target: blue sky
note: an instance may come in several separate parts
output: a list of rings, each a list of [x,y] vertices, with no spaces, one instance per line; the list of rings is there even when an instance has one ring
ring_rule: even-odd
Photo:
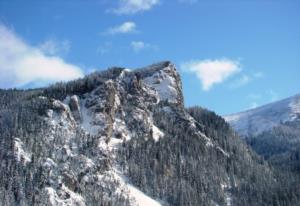
[[[80,0],[52,1],[32,1],[0,0],[0,88],[41,86],[57,81],[74,79],[95,70],[101,70],[111,66],[122,66],[132,68],[139,67],[163,60],[171,60],[177,67],[182,77],[185,100],[186,106],[199,105],[213,110],[222,115],[240,111],[258,106],[290,96],[300,92],[300,1],[296,0],[191,0],[119,0],[111,1],[107,0],[89,1]]]

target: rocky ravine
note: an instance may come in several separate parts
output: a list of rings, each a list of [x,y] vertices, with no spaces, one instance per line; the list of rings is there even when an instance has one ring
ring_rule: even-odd
[[[242,205],[247,201],[247,205],[257,205],[257,198],[251,202],[252,194],[264,196],[269,189],[256,188],[256,184],[273,185],[272,174],[268,167],[245,146],[221,118],[215,117],[225,132],[219,133],[197,120],[195,112],[187,112],[184,107],[180,76],[171,62],[162,62],[142,69],[132,71],[122,68],[115,68],[92,74],[82,79],[66,83],[59,83],[48,88],[25,91],[1,91],[0,130],[0,156],[1,160],[0,193],[1,205],[99,205],[104,206],[157,205]],[[266,205],[272,201],[271,195],[269,199],[264,199]]]

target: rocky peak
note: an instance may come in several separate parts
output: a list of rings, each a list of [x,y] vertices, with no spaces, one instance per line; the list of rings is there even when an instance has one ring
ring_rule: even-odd
[[[182,87],[181,80],[179,74],[176,69],[175,65],[168,61],[157,63],[141,69],[136,70],[135,73],[138,74],[145,84],[150,87],[155,89],[156,93],[157,93],[158,101],[166,101],[170,103],[174,103],[174,104],[183,106],[183,102]]]
[[[157,103],[166,101],[170,103],[183,106],[183,100],[182,87],[181,80],[179,74],[176,69],[175,65],[168,61],[163,61],[158,63],[154,64],[141,68],[135,69],[135,70],[117,67],[113,67],[105,71],[97,72],[91,74],[82,80],[78,80],[77,84],[81,85],[83,80],[87,82],[83,85],[88,85],[88,90],[84,91],[87,92],[99,91],[99,87],[103,87],[103,85],[107,85],[109,81],[113,82],[116,89],[120,89],[120,87],[124,87],[126,91],[135,95],[143,94],[144,95],[154,95],[157,99]],[[75,81],[67,84],[73,84],[77,82]],[[97,95],[97,92],[94,94]]]
[[[29,97],[23,98],[7,110],[0,110],[1,117],[10,116],[15,129],[10,129],[8,121],[0,119],[0,129],[7,132],[0,133],[0,159],[8,154],[13,154],[11,159],[6,158],[2,168],[10,168],[9,173],[2,169],[5,174],[0,182],[7,186],[0,190],[0,198],[5,200],[4,205],[42,205],[46,202],[50,205],[99,205],[125,206],[148,205],[210,205],[223,204],[225,198],[230,197],[229,189],[231,184],[224,163],[234,154],[225,145],[232,145],[217,139],[214,129],[204,130],[204,126],[184,109],[180,76],[171,62],[161,62],[146,67],[133,70],[115,67],[108,70],[94,73],[84,78],[70,82],[57,84]],[[219,197],[209,197],[217,191]]]

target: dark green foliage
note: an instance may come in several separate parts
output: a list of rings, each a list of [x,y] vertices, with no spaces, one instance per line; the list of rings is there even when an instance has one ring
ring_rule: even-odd
[[[66,83],[61,82],[44,89],[43,94],[45,96],[57,99],[62,100],[68,95],[76,95],[80,96],[91,91],[100,85],[101,85],[107,80],[116,78],[121,72],[124,68],[114,67],[107,70],[99,72],[95,72],[81,79],[70,81]]]
[[[246,139],[248,144],[259,154],[261,155],[273,165],[287,171],[291,170],[298,173],[300,172],[300,160],[299,156],[300,146],[300,121],[295,121],[293,122],[288,122],[276,127],[269,131],[266,131],[259,135],[254,137],[249,137]]]

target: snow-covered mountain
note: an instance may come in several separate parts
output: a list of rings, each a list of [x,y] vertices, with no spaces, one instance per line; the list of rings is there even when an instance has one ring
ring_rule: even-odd
[[[299,94],[292,97],[284,99],[283,100],[268,104],[257,108],[242,112],[225,116],[224,117],[226,121],[230,123],[230,124],[240,135],[245,137],[248,136],[254,136],[260,134],[265,131],[267,131],[282,124],[282,123],[295,121],[296,120],[300,120],[300,94]]]
[[[244,137],[246,141],[257,154],[261,155],[264,159],[269,161],[269,163],[276,167],[280,167],[281,170],[298,173],[300,170],[300,160],[299,156],[300,142],[300,94],[294,96],[250,110],[232,115],[225,116],[226,121],[230,123],[240,136]]]
[[[0,205],[13,205],[70,206],[74,205],[109,206],[165,206],[266,205],[278,205],[279,200],[284,205],[292,205],[298,201],[297,193],[292,193],[294,198],[288,198],[292,190],[281,190],[282,182],[274,177],[273,171],[239,139],[224,120],[213,113],[197,107],[188,109],[184,108],[180,77],[174,65],[169,62],[161,62],[136,70],[115,67],[104,71],[94,73],[84,78],[66,83],[59,83],[47,88],[31,90],[0,90]]]

